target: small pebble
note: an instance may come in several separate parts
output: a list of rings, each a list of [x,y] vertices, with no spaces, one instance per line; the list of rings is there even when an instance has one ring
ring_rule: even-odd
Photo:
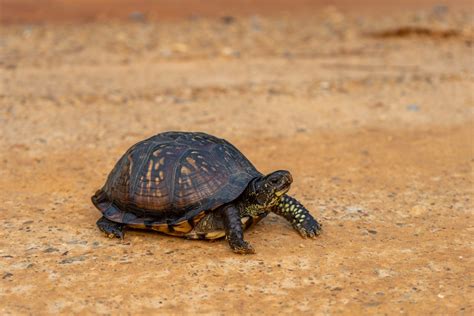
[[[46,253],[56,252],[60,250],[59,249],[51,247],[48,248],[43,251]]]
[[[324,81],[320,83],[320,88],[324,90],[325,90],[329,89],[331,85],[330,82]]]
[[[130,13],[128,17],[129,17],[130,20],[137,22],[146,22],[146,15],[144,13],[137,11]]]
[[[235,22],[235,18],[232,16],[225,16],[221,17],[222,24],[223,23],[228,25],[231,24]]]
[[[75,262],[81,261],[85,261],[86,259],[86,257],[82,255],[80,256],[72,257],[64,259],[59,262],[61,264],[69,264]]]
[[[420,216],[425,215],[428,211],[429,210],[425,207],[421,205],[415,205],[409,211],[412,216]]]
[[[415,104],[411,104],[409,105],[405,108],[409,111],[414,112],[418,112],[420,111],[420,107],[417,105]]]

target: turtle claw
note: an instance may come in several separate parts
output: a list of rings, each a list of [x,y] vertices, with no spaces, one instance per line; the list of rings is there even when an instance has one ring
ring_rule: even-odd
[[[123,231],[122,231],[116,230],[118,231],[110,232],[105,232],[106,236],[111,239],[116,238],[118,238],[122,240],[124,239],[124,235]]]
[[[111,238],[118,238],[122,240],[124,239],[123,225],[113,222],[109,220],[104,217],[103,217],[97,221],[97,225],[101,231],[105,233],[106,237]]]
[[[317,221],[312,218],[308,218],[308,219],[301,223],[296,224],[294,227],[300,235],[304,238],[310,238],[314,239],[321,234],[321,226]]]
[[[248,243],[244,241],[238,245],[234,245],[233,244],[232,249],[234,253],[243,254],[255,254],[256,252],[254,248]]]

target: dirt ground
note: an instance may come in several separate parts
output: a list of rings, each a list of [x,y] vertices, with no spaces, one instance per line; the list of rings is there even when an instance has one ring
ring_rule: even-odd
[[[403,7],[404,1],[394,10],[365,13],[366,6],[325,6],[330,1],[316,1],[306,10],[290,13],[291,1],[277,1],[285,13],[266,14],[264,6],[230,15],[208,14],[184,14],[169,20],[150,19],[145,7],[131,8],[129,14],[82,24],[82,10],[68,20],[37,14],[32,1],[16,1],[22,9],[16,16],[10,1],[2,0],[1,52],[0,121],[0,313],[4,315],[29,314],[279,314],[433,314],[470,315],[474,314],[473,126],[473,12],[450,1],[450,7],[423,0],[424,8]],[[89,197],[101,186],[116,161],[129,146],[144,138],[166,130],[204,131],[232,141],[263,173],[282,168],[290,170],[295,181],[291,191],[324,226],[323,234],[315,240],[301,239],[284,220],[273,214],[245,234],[256,249],[256,255],[240,256],[232,253],[224,240],[214,242],[192,241],[139,231],[128,231],[124,241],[106,239],[94,225],[100,214],[92,205]],[[189,12],[200,12],[197,2],[186,0],[195,6]]]

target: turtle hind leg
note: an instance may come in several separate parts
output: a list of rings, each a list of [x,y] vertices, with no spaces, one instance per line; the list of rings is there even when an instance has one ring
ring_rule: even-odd
[[[124,237],[123,226],[125,225],[111,221],[104,217],[101,217],[96,223],[99,229],[105,233],[107,237],[112,238],[116,237],[117,238],[123,239]]]

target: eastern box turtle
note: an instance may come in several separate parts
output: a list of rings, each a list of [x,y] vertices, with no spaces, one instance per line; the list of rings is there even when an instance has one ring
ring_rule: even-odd
[[[217,239],[225,236],[234,252],[239,253],[255,253],[253,247],[243,239],[243,231],[263,218],[270,212],[280,215],[290,222],[295,229],[304,237],[314,237],[320,234],[321,227],[304,206],[295,199],[286,194],[292,182],[292,175],[287,171],[279,170],[263,176],[240,151],[227,141],[204,133],[180,132],[165,132],[142,141],[131,147],[116,164],[103,187],[92,198],[92,202],[104,214],[97,222],[97,226],[109,237],[124,238],[123,227],[142,228],[191,239]]]

